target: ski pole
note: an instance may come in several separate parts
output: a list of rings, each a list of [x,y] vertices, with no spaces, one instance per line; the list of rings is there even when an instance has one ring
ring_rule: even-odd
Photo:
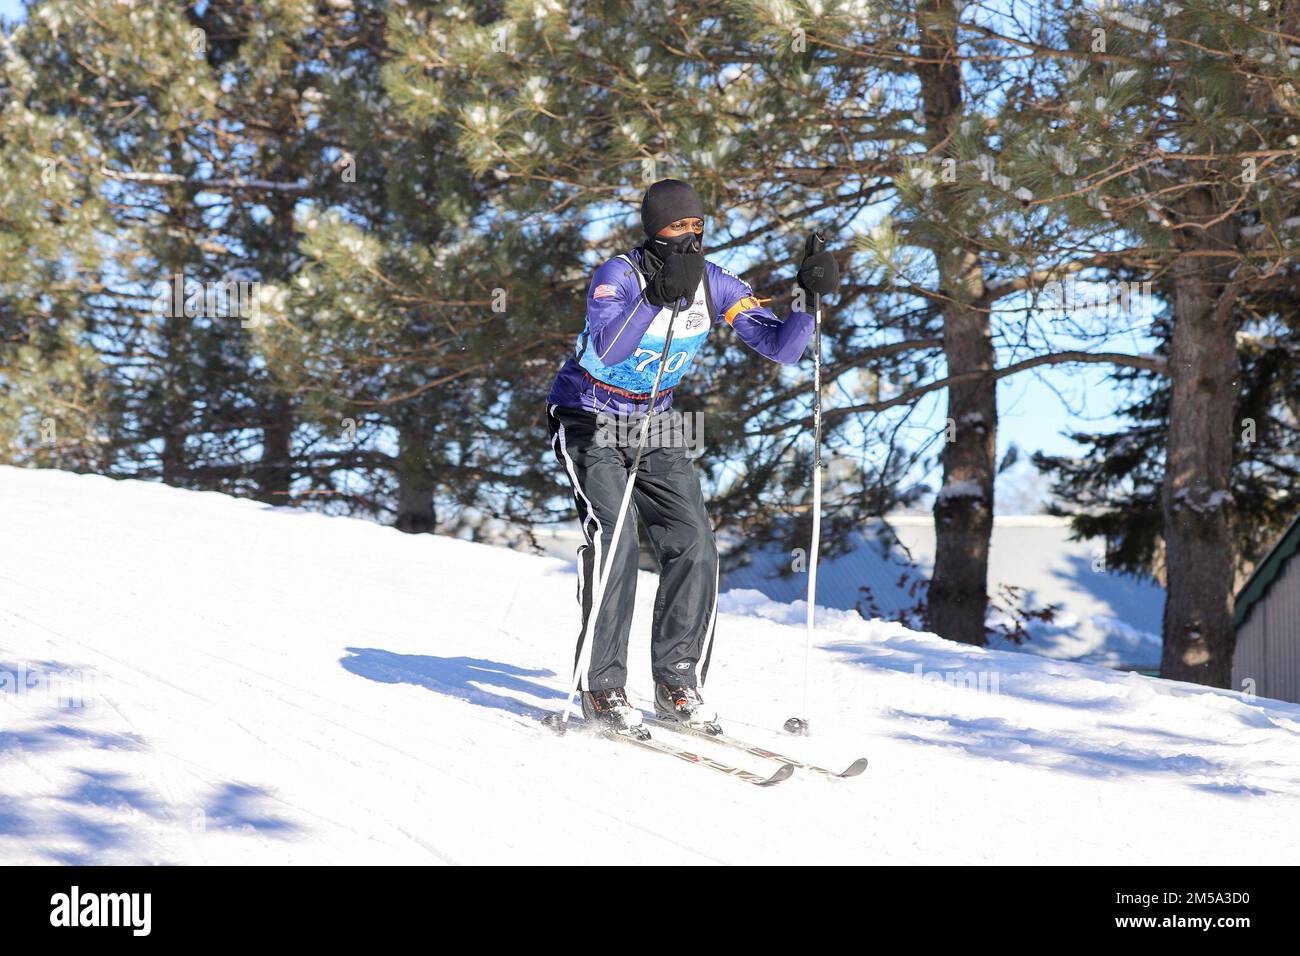
[[[816,577],[820,535],[822,469],[821,464],[821,402],[820,379],[821,355],[821,318],[820,293],[814,291],[814,383],[813,406],[814,428],[812,524],[809,556],[809,568],[802,710],[803,717],[792,718],[783,725],[789,733],[809,735],[809,710],[810,664],[813,637],[816,590]],[[811,252],[821,252],[825,244],[820,234],[814,234]]]
[[[631,471],[626,484],[608,554],[605,561],[606,568],[603,573],[599,561],[595,562],[595,590],[585,638],[573,676],[567,699],[561,724],[561,732],[573,714],[574,699],[580,683],[580,676],[589,666],[592,646],[607,583],[621,537],[625,515],[629,507],[641,458],[652,417],[664,367],[667,363],[675,325],[681,305],[681,298],[675,300],[659,364],[650,394],[648,410],[638,443]]]

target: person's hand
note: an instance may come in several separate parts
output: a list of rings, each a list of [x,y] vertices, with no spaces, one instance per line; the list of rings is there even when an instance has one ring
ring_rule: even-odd
[[[669,255],[660,269],[648,279],[645,291],[646,300],[655,306],[665,307],[684,297],[693,298],[704,274],[705,260],[701,253],[675,253]]]
[[[804,256],[798,271],[797,284],[807,292],[825,295],[834,291],[838,283],[839,271],[837,260],[825,249],[825,243],[819,235],[814,234],[809,236],[805,245]]]

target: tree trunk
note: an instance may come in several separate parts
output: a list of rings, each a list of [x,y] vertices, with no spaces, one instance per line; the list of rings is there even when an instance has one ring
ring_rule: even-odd
[[[165,485],[185,488],[188,484],[188,467],[185,445],[190,407],[187,388],[188,376],[186,366],[189,360],[187,345],[189,319],[183,313],[183,300],[170,302],[169,313],[163,320],[164,355],[160,386],[159,424],[162,442],[161,455],[161,480]]]
[[[172,241],[160,253],[159,264],[165,270],[162,278],[169,286],[167,314],[162,319],[163,356],[160,380],[158,419],[161,442],[161,479],[164,484],[177,487],[190,486],[189,464],[185,444],[192,426],[192,369],[191,342],[194,319],[185,314],[185,272],[188,261],[188,246]],[[168,235],[186,235],[186,209],[192,205],[192,198],[181,185],[168,189],[168,210],[164,219]]]
[[[286,392],[281,389],[273,376],[266,376],[263,401],[266,409],[262,429],[262,455],[256,471],[259,500],[286,503],[294,474],[292,440],[295,423],[294,406]],[[274,242],[268,264],[273,281],[287,284],[293,272],[293,251],[295,247],[293,217],[297,198],[281,194],[269,203],[274,212],[272,231]],[[287,159],[282,159],[280,165],[272,168],[267,178],[294,181],[298,175],[298,168]]]
[[[1232,618],[1235,551],[1232,530],[1231,476],[1233,460],[1234,418],[1239,386],[1233,303],[1241,280],[1232,276],[1231,260],[1185,255],[1176,261],[1172,272],[1174,317],[1169,366],[1172,383],[1163,495],[1164,532],[1166,547],[1167,593],[1163,623],[1162,677],[1227,688],[1230,684],[1235,635]],[[1233,248],[1236,228],[1231,217],[1225,217],[1197,242],[1198,250]],[[1188,220],[1207,221],[1220,211],[1209,190],[1203,188],[1188,196],[1184,211]]]
[[[927,597],[930,628],[941,637],[982,646],[985,642],[988,558],[992,526],[997,424],[996,383],[989,381],[949,386],[948,425],[942,457],[943,487],[933,506],[936,545],[935,563]],[[988,313],[973,306],[985,292],[979,255],[955,237],[940,236],[934,249],[941,293],[947,298],[944,315],[944,346],[948,375],[994,369],[994,357]],[[957,9],[952,0],[924,0],[916,10],[921,55],[916,70],[921,89],[927,146],[937,160],[963,110],[957,28]]]
[[[981,646],[986,643],[987,579],[992,528],[997,426],[996,381],[956,383],[948,388],[948,423],[942,455],[943,483],[933,508],[936,543],[935,562],[928,593],[929,623],[935,634],[952,640]],[[995,358],[987,313],[950,304],[944,319],[944,348],[949,375],[994,369]],[[946,290],[963,285],[967,296],[982,290],[978,258],[967,254],[961,283],[943,285]]]
[[[270,503],[288,504],[288,495],[293,477],[292,439],[294,428],[294,422],[289,401],[280,394],[269,401],[262,433],[262,452],[256,472],[258,499]]]
[[[409,533],[430,533],[435,530],[436,518],[433,503],[435,484],[429,464],[428,436],[416,428],[402,427],[399,432],[399,452],[397,466],[397,474],[399,485],[399,499],[396,526],[399,530]]]

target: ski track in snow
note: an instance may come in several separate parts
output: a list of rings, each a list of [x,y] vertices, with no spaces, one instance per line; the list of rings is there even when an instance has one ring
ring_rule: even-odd
[[[708,693],[734,735],[836,770],[863,753],[872,761],[864,776],[844,782],[801,774],[773,789],[754,788],[675,760],[576,733],[556,739],[535,718],[562,706],[578,621],[573,564],[438,536],[410,536],[372,524],[147,483],[0,467],[0,513],[5,540],[0,571],[0,863],[181,864],[484,863],[762,863],[1289,863],[1300,857],[1300,706],[1019,654],[965,647],[847,612],[820,609],[813,669],[813,737],[796,740],[777,730],[801,702],[804,606],[735,590],[722,599]],[[648,640],[656,576],[641,574],[631,654],[632,695],[649,701]],[[702,740],[671,742],[766,774],[776,765]],[[43,684],[78,688],[86,706],[63,706]]]

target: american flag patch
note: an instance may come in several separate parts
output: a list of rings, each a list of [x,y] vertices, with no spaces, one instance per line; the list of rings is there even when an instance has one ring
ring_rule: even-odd
[[[614,285],[610,284],[600,284],[592,292],[592,298],[598,299],[614,297],[616,294],[616,289]]]

